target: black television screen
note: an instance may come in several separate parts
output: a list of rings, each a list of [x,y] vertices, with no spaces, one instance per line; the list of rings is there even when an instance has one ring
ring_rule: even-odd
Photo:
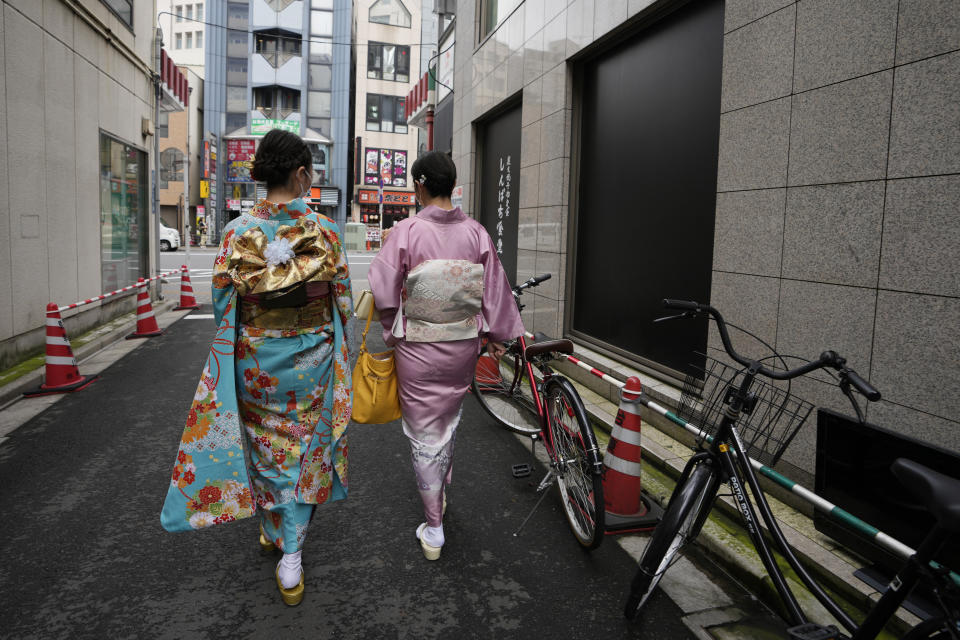
[[[946,475],[960,478],[960,454],[918,440],[871,424],[861,425],[857,420],[826,409],[819,409],[817,419],[817,439],[815,489],[816,493],[885,533],[916,549],[936,520],[899,482],[890,470],[891,464],[899,457],[911,459]],[[903,560],[848,527],[837,523],[824,513],[816,512],[814,520],[816,529],[890,572],[900,567]],[[936,559],[956,571],[960,571],[960,543],[952,542]]]

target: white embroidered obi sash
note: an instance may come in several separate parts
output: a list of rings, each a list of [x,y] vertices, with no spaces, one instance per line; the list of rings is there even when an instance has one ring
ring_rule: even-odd
[[[412,342],[442,342],[476,338],[480,332],[478,322],[482,305],[484,266],[464,260],[435,259],[425,261],[413,268],[408,274],[405,281],[406,298],[403,307],[396,317],[392,331],[394,336]]]

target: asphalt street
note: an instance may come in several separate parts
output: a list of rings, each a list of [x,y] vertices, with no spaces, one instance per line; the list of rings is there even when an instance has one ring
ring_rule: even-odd
[[[517,438],[495,427],[470,396],[465,402],[445,523],[447,543],[439,562],[428,563],[412,533],[423,517],[400,425],[350,425],[350,494],[348,500],[317,509],[305,547],[306,597],[299,608],[287,608],[280,600],[273,577],[277,556],[259,551],[256,518],[179,535],[161,529],[159,515],[180,433],[214,330],[212,320],[187,317],[105,369],[100,380],[80,393],[70,394],[10,434],[0,449],[0,507],[6,526],[0,545],[4,566],[0,576],[0,638],[443,638],[694,638],[681,621],[681,610],[665,593],[656,592],[641,624],[626,623],[620,609],[636,562],[610,538],[594,553],[583,552],[570,534],[555,494],[547,497],[519,538],[512,535],[537,500],[533,486],[540,478],[513,479],[511,465],[534,460]]]

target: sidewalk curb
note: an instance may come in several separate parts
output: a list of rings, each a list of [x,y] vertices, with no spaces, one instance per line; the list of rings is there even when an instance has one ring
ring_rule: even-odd
[[[84,360],[117,341],[124,339],[136,324],[135,310],[113,320],[115,321],[129,315],[129,320],[116,329],[73,349],[78,365],[82,365]],[[24,392],[38,387],[42,384],[46,366],[42,365],[36,369],[20,377],[14,381],[0,388],[0,408],[16,399]],[[161,301],[153,301],[154,312],[157,316],[173,309],[177,304],[178,300],[171,296]]]

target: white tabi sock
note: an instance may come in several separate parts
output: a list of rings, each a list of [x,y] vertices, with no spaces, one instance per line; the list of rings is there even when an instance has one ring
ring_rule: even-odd
[[[278,564],[278,575],[281,583],[285,589],[293,588],[299,584],[302,572],[301,559],[302,549],[292,553],[285,553]]]
[[[434,547],[442,547],[445,542],[442,523],[440,527],[432,527],[428,526],[424,528],[422,539],[428,545]]]

